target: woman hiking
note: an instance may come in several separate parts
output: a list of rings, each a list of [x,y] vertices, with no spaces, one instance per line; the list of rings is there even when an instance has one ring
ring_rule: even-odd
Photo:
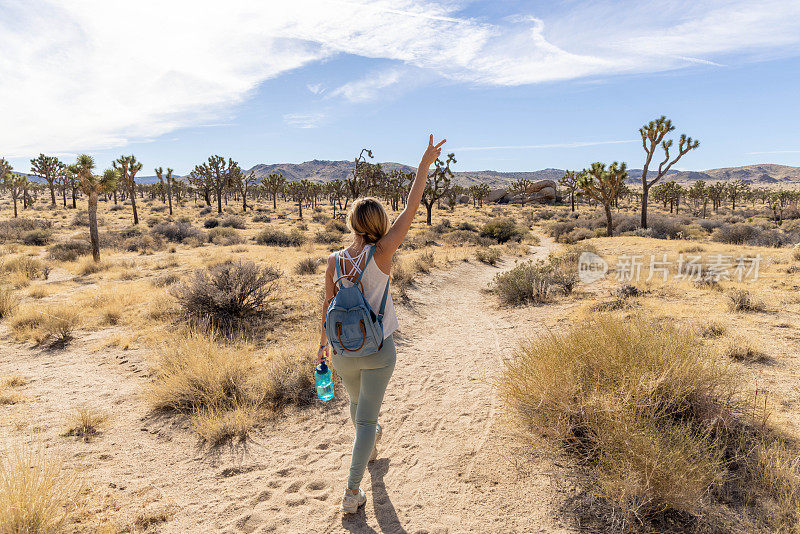
[[[376,352],[357,356],[347,355],[348,350],[333,351],[332,365],[341,378],[350,398],[350,416],[355,428],[355,434],[349,476],[340,509],[345,513],[356,513],[359,507],[366,503],[366,496],[360,486],[367,463],[377,457],[377,446],[383,432],[377,421],[383,398],[395,365],[396,357],[393,333],[399,326],[397,316],[387,288],[393,255],[405,238],[417,211],[427,182],[429,168],[439,157],[444,140],[435,145],[431,134],[409,193],[405,208],[392,225],[386,210],[379,200],[369,197],[356,199],[347,215],[347,224],[353,235],[353,242],[346,248],[328,257],[325,278],[325,298],[318,356],[320,362],[330,358],[329,341],[325,326],[327,310],[338,289],[357,283],[370,307],[383,315],[383,341]],[[361,332],[364,333],[364,322],[361,320]]]

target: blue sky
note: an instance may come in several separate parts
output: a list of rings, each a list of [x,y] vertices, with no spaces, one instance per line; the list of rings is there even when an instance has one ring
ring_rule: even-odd
[[[66,2],[0,0],[0,153],[20,171],[28,171],[28,159],[42,151],[69,160],[82,151],[95,155],[101,169],[121,154],[134,153],[144,164],[143,176],[157,166],[172,167],[182,175],[213,153],[235,158],[246,168],[256,163],[299,162],[314,159],[350,159],[363,147],[372,148],[377,160],[416,164],[429,132],[448,139],[446,149],[457,152],[457,170],[533,170],[547,167],[580,168],[594,161],[623,160],[638,168],[644,159],[637,130],[644,123],[664,113],[684,132],[701,140],[701,147],[681,161],[681,169],[700,169],[768,162],[800,166],[800,108],[796,98],[800,79],[800,2],[789,0],[636,1],[504,2],[396,0],[389,2],[298,0],[291,2],[150,2],[122,3],[85,0]],[[120,17],[131,30],[120,33]]]

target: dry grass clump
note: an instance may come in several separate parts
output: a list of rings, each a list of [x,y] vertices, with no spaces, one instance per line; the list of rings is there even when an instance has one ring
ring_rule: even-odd
[[[753,295],[750,291],[743,289],[732,289],[725,294],[728,298],[728,307],[730,311],[737,312],[743,311],[747,312],[752,311],[764,311],[765,305],[762,301]]]
[[[10,325],[17,341],[29,341],[38,346],[45,346],[50,348],[65,347],[73,337],[73,333],[79,322],[78,312],[74,306],[62,305],[52,305],[31,304],[18,307],[11,316]]]
[[[742,336],[737,336],[729,341],[724,349],[724,354],[733,360],[745,363],[765,363],[771,360],[769,356],[760,350],[748,339]]]
[[[50,270],[49,266],[34,258],[20,255],[9,258],[0,259],[0,274],[5,273],[11,275],[15,275],[21,280],[27,281],[37,279],[47,279],[49,275]]]
[[[81,260],[77,266],[76,270],[76,274],[80,276],[86,276],[100,272],[109,269],[111,265],[107,262],[104,261],[96,262],[90,257],[86,257]]]
[[[517,225],[516,221],[509,217],[497,217],[487,222],[482,228],[480,232],[481,236],[493,239],[502,244],[511,241],[519,241],[527,235],[528,231]]]
[[[211,267],[206,270],[197,270],[192,279],[176,288],[174,292],[186,316],[191,323],[212,327],[228,335],[252,330],[265,325],[273,316],[269,304],[275,297],[275,291],[281,272],[271,267],[261,267],[252,262],[239,261],[220,264]]]
[[[0,286],[0,320],[12,314],[19,302],[19,300],[16,294],[11,288]]]
[[[686,530],[728,531],[727,526],[715,523],[735,512],[743,522],[785,531],[800,528],[800,470],[795,456],[781,448],[784,442],[767,430],[763,419],[749,416],[733,370],[710,357],[692,331],[641,319],[623,320],[620,315],[604,314],[558,335],[551,334],[521,348],[515,359],[507,363],[500,385],[504,399],[533,439],[560,445],[589,471],[598,493],[609,507],[602,521],[626,530],[666,521],[682,524]]]
[[[77,408],[68,421],[64,434],[66,436],[73,436],[81,438],[84,442],[88,442],[93,437],[97,435],[104,424],[107,420],[108,416],[104,413],[95,411],[87,407]]]
[[[54,534],[60,532],[72,512],[76,509],[78,496],[81,488],[76,478],[65,471],[60,461],[47,455],[40,450],[34,450],[29,447],[19,446],[0,454],[0,534]]]
[[[212,333],[194,330],[179,334],[165,344],[157,358],[156,376],[146,393],[147,400],[154,410],[181,413],[191,417],[194,429],[205,442],[216,446],[232,438],[245,439],[250,431],[270,412],[274,412],[289,404],[302,405],[310,403],[314,399],[313,368],[313,352],[308,343],[287,342],[287,347],[276,349],[266,357],[257,353],[252,345],[244,342],[226,343]],[[308,355],[304,359],[298,353]]]
[[[494,266],[500,260],[501,254],[499,250],[494,248],[486,247],[482,247],[477,249],[475,256],[478,261]]]
[[[22,399],[13,391],[8,391],[24,385],[28,382],[24,377],[17,375],[8,377],[0,381],[0,406],[5,405],[17,404]]]
[[[724,335],[726,331],[725,325],[717,321],[711,321],[703,326],[700,331],[700,335],[705,338],[718,338]]]

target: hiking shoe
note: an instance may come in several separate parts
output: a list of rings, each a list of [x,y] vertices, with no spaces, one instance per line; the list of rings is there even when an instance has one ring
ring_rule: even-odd
[[[359,507],[363,506],[366,502],[366,496],[363,490],[359,489],[357,494],[353,494],[347,489],[342,499],[341,510],[342,512],[350,514],[357,513]]]
[[[377,423],[376,430],[376,437],[374,445],[373,450],[369,459],[370,462],[374,461],[377,457],[378,453],[378,444],[382,437],[382,427]]]

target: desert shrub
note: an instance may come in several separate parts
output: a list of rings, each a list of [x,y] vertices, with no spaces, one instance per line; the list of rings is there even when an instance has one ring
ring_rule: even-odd
[[[756,227],[748,224],[737,223],[735,224],[725,224],[715,229],[711,237],[713,241],[729,244],[746,244],[755,238],[760,234],[760,230]]]
[[[107,262],[102,261],[100,262],[96,262],[91,258],[85,258],[77,265],[76,272],[79,276],[86,276],[107,270],[111,265]]]
[[[401,262],[396,262],[392,269],[391,283],[398,291],[398,295],[403,299],[407,299],[408,295],[407,291],[414,285],[415,272],[407,266],[405,261]]]
[[[705,338],[716,338],[720,337],[724,335],[726,331],[725,325],[717,321],[711,321],[703,326],[700,330],[700,335]]]
[[[743,289],[734,289],[727,292],[726,295],[728,299],[728,306],[730,311],[738,312],[741,311],[763,311],[765,307],[764,303],[747,290]]]
[[[185,222],[162,222],[151,229],[151,235],[160,237],[168,241],[173,242],[180,243],[189,238],[195,238],[199,240],[205,241],[203,232],[190,224]]]
[[[501,256],[500,252],[498,249],[486,247],[482,247],[477,249],[475,256],[478,261],[491,265],[495,265],[499,260]]]
[[[44,229],[37,229],[26,232],[21,239],[22,244],[33,246],[43,246],[48,244],[51,236],[49,231]]]
[[[308,226],[306,222],[302,221],[301,221],[297,223],[296,222],[295,228],[300,231],[304,232],[308,230]]]
[[[290,233],[287,233],[275,228],[266,228],[256,235],[256,242],[261,245],[280,246],[301,246],[305,241],[305,236],[294,228]]]
[[[594,232],[586,228],[581,227],[577,227],[564,234],[561,234],[557,241],[562,243],[569,244],[573,244],[583,240],[592,238],[597,237]]]
[[[302,260],[295,266],[294,272],[299,275],[310,274],[316,274],[318,267],[325,261],[318,258],[310,257]]]
[[[149,250],[157,250],[161,248],[162,244],[161,240],[156,238],[151,235],[143,234],[131,236],[124,239],[118,244],[120,249],[130,252],[143,252]]]
[[[648,229],[651,233],[652,237],[660,239],[678,239],[685,231],[682,220],[655,215],[648,216]]]
[[[88,211],[79,211],[74,214],[71,226],[80,227],[89,227]],[[104,225],[104,221],[102,216],[98,215],[97,220],[98,226]]]
[[[466,230],[454,230],[443,235],[443,240],[448,243],[455,244],[477,244],[481,243],[494,244],[496,243],[492,238],[480,237],[478,233]]]
[[[541,304],[550,301],[553,282],[551,278],[552,266],[542,260],[535,261],[519,262],[515,267],[505,272],[497,274],[490,285],[491,289],[498,297],[502,305],[513,306],[527,304]]]
[[[229,227],[220,227],[218,228],[214,228],[208,231],[208,241],[213,244],[226,246],[240,244],[244,242],[244,240],[240,234],[234,229]]]
[[[246,229],[246,224],[244,218],[240,216],[232,215],[228,215],[220,222],[220,226],[238,229]]]
[[[109,211],[120,211],[124,209],[124,206],[120,204],[115,204],[110,207],[109,206]]]
[[[0,455],[0,534],[55,534],[63,531],[65,524],[76,508],[82,488],[74,474],[66,470],[60,460],[45,453],[43,449],[33,449],[28,446],[20,445],[3,451]]]
[[[40,303],[18,307],[11,316],[10,323],[12,330],[18,341],[29,341],[38,346],[43,346],[53,348],[66,346],[73,337],[73,333],[79,322],[78,311],[74,306],[62,305],[54,305],[42,306]]]
[[[203,224],[204,228],[209,229],[218,227],[220,223],[219,219],[213,218],[209,218],[205,220]]]
[[[182,308],[185,315],[190,322],[219,330],[225,334],[243,333],[256,330],[272,318],[270,302],[275,296],[274,292],[281,273],[272,267],[260,267],[253,262],[241,262],[225,263],[210,267],[206,270],[197,270],[192,279],[181,285],[173,292]]]
[[[722,226],[723,222],[719,220],[715,219],[702,219],[698,221],[697,220],[697,224],[707,232],[712,232],[713,230]]]
[[[451,230],[452,226],[449,219],[445,218],[435,225],[431,227],[431,230],[436,233],[440,234]]]
[[[741,510],[751,506],[757,517],[771,527],[797,527],[800,475],[797,464],[780,446],[780,440],[764,431],[742,411],[741,390],[733,370],[711,357],[690,331],[641,319],[626,319],[613,315],[602,315],[560,334],[547,334],[520,349],[513,360],[508,361],[500,384],[503,398],[531,439],[562,446],[589,474],[590,493],[601,496],[610,509],[605,520],[611,522],[621,515],[627,524],[655,521],[671,513],[675,519],[712,522],[730,514],[720,510],[729,507]],[[719,526],[705,524],[703,531],[727,531]]]
[[[427,274],[432,270],[435,265],[435,259],[433,251],[429,251],[418,254],[413,260],[412,265],[413,270],[419,273]]]
[[[513,219],[505,217],[497,217],[487,222],[480,231],[481,236],[491,238],[502,244],[508,241],[519,241],[528,233],[523,229],[518,227],[516,223]]]
[[[331,219],[325,223],[325,230],[331,232],[335,232],[344,233],[348,232],[346,224],[342,221],[337,219]]]
[[[200,216],[204,216],[209,214],[212,213],[212,209],[210,207],[206,206],[201,209],[199,213]]]
[[[91,254],[91,247],[89,242],[73,240],[66,242],[58,243],[51,246],[48,251],[48,257],[56,261],[75,261],[78,257]]]
[[[162,221],[162,219],[158,217],[148,217],[146,220],[146,225],[150,228],[154,227],[156,225],[160,222]]]
[[[0,241],[20,241],[25,234],[37,230],[46,230],[51,227],[51,223],[47,220],[24,218],[13,218],[15,219],[0,220]]]
[[[265,214],[258,214],[252,217],[253,222],[259,222],[268,223],[272,221],[271,217]]]
[[[316,212],[311,217],[312,221],[317,223],[324,224],[329,218],[328,216],[323,213]]]
[[[324,244],[332,244],[339,243],[344,235],[340,233],[323,230],[325,231],[320,231],[315,234],[313,240],[315,243]]]

